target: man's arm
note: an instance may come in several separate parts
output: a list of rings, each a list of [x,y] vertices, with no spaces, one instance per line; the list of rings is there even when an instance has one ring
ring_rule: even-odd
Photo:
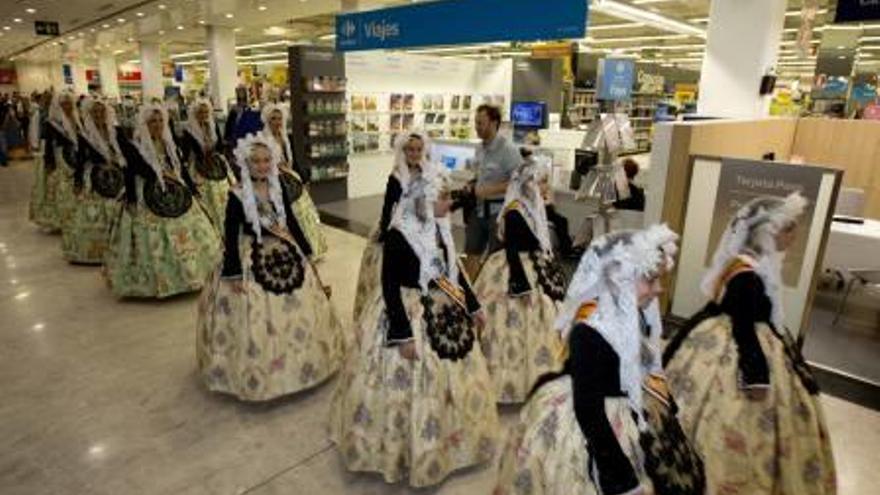
[[[476,186],[475,191],[477,198],[482,199],[495,199],[505,194],[509,183],[506,180],[505,182]]]

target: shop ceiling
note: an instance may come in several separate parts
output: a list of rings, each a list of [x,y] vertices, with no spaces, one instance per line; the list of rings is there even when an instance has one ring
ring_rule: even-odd
[[[235,28],[239,62],[262,63],[284,60],[284,45],[291,43],[332,43],[334,15],[353,2],[346,0],[4,0],[0,6],[0,59],[49,60],[67,58],[95,59],[101,52],[114,54],[120,62],[133,61],[138,57],[137,41],[157,41],[177,63],[200,66],[205,63],[205,24],[227,26]],[[705,36],[710,0],[605,0],[606,7],[594,0],[590,13],[587,38],[579,42],[581,50],[603,54],[620,53],[667,66],[699,69],[705,46]],[[789,0],[783,40],[780,47],[780,72],[791,75],[813,73],[816,54],[801,55],[795,46],[803,0]],[[523,56],[530,54],[529,45],[494,43],[481,45],[433,47],[408,51],[450,56],[486,57]],[[860,31],[857,64],[874,71],[880,67],[880,22],[845,27]],[[821,11],[812,34],[817,47],[825,30],[832,29],[833,12],[829,12],[829,0],[820,0]],[[34,24],[36,20],[58,21],[62,36],[54,38],[34,35]],[[408,0],[361,0],[356,2],[360,10],[412,3]],[[659,22],[631,15],[634,8],[658,18]]]

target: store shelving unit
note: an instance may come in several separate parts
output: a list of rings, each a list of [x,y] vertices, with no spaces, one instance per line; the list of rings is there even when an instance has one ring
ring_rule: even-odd
[[[593,89],[587,89],[575,88],[572,93],[572,102],[568,109],[568,115],[572,126],[576,128],[585,128],[597,118],[600,112],[600,104],[596,99],[596,91]]]
[[[349,151],[348,139],[346,83],[344,56],[329,48],[306,46],[289,47],[289,56],[292,128],[294,157],[299,165],[310,168],[312,181],[310,192],[315,203],[325,203],[347,198],[348,155]]]
[[[651,148],[651,143],[653,127],[658,104],[662,99],[662,95],[647,93],[634,93],[631,100],[629,110],[630,121],[633,126],[637,148],[640,152],[648,152]]]

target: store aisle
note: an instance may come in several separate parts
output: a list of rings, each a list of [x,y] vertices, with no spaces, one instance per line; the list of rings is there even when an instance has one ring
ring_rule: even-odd
[[[31,180],[30,163],[18,162],[0,172],[0,339],[0,486],[4,494],[291,494],[295,493],[348,494],[414,494],[405,486],[388,486],[377,476],[348,474],[328,441],[325,426],[333,383],[304,395],[264,405],[249,405],[207,393],[195,377],[195,294],[161,302],[117,302],[106,288],[97,269],[67,265],[60,256],[59,238],[43,235],[27,222],[27,204]],[[833,398],[825,400],[838,463],[841,495],[870,493],[879,483],[880,414]],[[335,229],[326,229],[331,250],[322,265],[322,274],[333,287],[335,302],[345,320],[349,318],[363,239]],[[493,480],[494,465],[456,475],[432,494],[489,494]],[[510,411],[504,415],[508,423],[516,417]]]

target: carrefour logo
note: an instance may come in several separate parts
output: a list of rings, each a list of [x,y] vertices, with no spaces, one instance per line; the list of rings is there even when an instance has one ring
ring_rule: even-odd
[[[341,31],[342,37],[348,38],[352,37],[355,33],[357,28],[355,23],[350,20],[344,21]]]

